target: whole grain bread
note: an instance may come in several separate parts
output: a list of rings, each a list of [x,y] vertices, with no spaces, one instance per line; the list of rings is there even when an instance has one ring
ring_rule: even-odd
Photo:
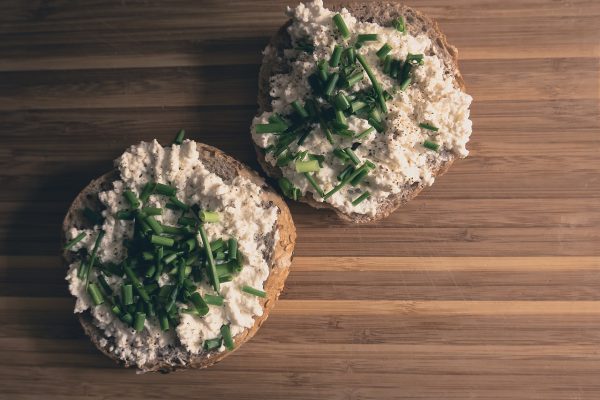
[[[211,172],[216,174],[227,182],[238,176],[243,176],[261,187],[264,207],[279,207],[279,215],[275,225],[280,235],[275,239],[275,228],[271,235],[262,239],[271,251],[266,256],[270,269],[269,277],[264,284],[264,289],[268,296],[260,301],[264,311],[262,316],[255,318],[255,325],[234,337],[235,349],[254,336],[267,318],[284,287],[293,255],[296,236],[295,227],[287,205],[277,193],[267,185],[261,177],[246,166],[214,147],[198,143],[197,145],[201,160]],[[141,372],[167,372],[189,368],[205,368],[218,362],[229,355],[232,351],[219,352],[215,350],[193,355],[180,346],[174,346],[165,348],[156,360],[140,367]],[[97,197],[98,192],[112,189],[112,182],[120,178],[118,171],[114,170],[90,182],[79,194],[71,205],[63,222],[63,244],[66,240],[66,233],[71,227],[84,228],[91,228],[91,224],[83,217],[81,210],[86,207],[98,210],[101,205]],[[96,326],[89,310],[77,315],[85,332],[100,351],[120,364],[129,367],[136,365],[122,360],[111,351],[112,338],[105,336],[103,331]],[[63,250],[63,258],[67,266],[77,260],[77,253]]]
[[[448,43],[446,37],[441,31],[437,23],[420,12],[405,5],[373,2],[374,3],[352,3],[331,6],[331,10],[338,11],[345,7],[354,16],[361,21],[372,22],[384,26],[390,26],[393,20],[400,16],[404,17],[408,32],[412,35],[425,34],[432,40],[432,48],[427,55],[435,55],[440,58],[444,67],[445,76],[453,78],[456,87],[464,91],[465,87],[464,81],[458,67],[458,53],[456,48]],[[270,91],[270,78],[275,75],[289,72],[289,67],[283,56],[284,49],[291,49],[291,39],[286,29],[293,22],[289,19],[271,39],[268,45],[277,51],[269,51],[265,52],[259,74],[259,85],[258,96],[259,114],[268,111],[272,111]],[[355,223],[366,223],[384,219],[397,209],[418,195],[425,186],[421,183],[405,184],[399,193],[389,195],[379,206],[376,215],[372,216],[358,213],[344,213],[328,203],[315,201],[310,195],[304,195],[299,200],[317,208],[323,208],[332,210],[343,220]],[[451,166],[455,158],[453,153],[445,150],[440,152],[435,160],[430,162],[434,176],[439,176],[445,173]],[[267,174],[274,178],[282,177],[281,169],[268,163],[265,159],[265,155],[258,146],[254,144],[259,163]]]

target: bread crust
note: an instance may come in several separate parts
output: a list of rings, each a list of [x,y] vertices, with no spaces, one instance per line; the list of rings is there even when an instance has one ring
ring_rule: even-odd
[[[263,200],[277,206],[280,210],[276,225],[279,235],[278,241],[274,241],[270,260],[270,273],[264,284],[264,290],[267,294],[266,298],[260,300],[263,310],[263,316],[254,316],[255,324],[234,337],[235,350],[220,352],[215,350],[193,355],[179,348],[173,348],[171,354],[140,367],[141,372],[168,372],[190,368],[205,368],[219,362],[232,353],[253,336],[267,319],[284,287],[291,263],[296,239],[296,230],[289,210],[284,200],[254,171],[220,150],[198,142],[197,147],[201,158],[209,170],[227,180],[241,175],[261,187],[263,191]],[[90,182],[78,195],[69,208],[63,223],[62,243],[66,243],[66,233],[71,227],[90,228],[81,214],[81,210],[86,206],[96,210],[100,207],[97,192],[112,189],[112,182],[120,178],[118,171],[114,170]],[[107,338],[102,330],[95,325],[89,310],[77,315],[85,332],[99,350],[119,364],[130,368],[136,365],[122,360],[109,350],[112,344],[111,338]],[[78,258],[73,252],[63,251],[63,258],[67,267]]]
[[[392,20],[402,15],[406,22],[406,26],[410,34],[414,35],[424,33],[432,40],[433,48],[430,53],[438,56],[444,65],[446,74],[453,77],[456,87],[465,92],[465,84],[458,67],[458,52],[456,48],[448,43],[446,36],[441,31],[437,22],[418,11],[405,5],[385,3],[350,3],[331,6],[332,11],[339,11],[344,8],[361,21],[368,21],[377,23],[384,26],[389,26]],[[269,46],[276,50],[275,52],[265,52],[259,74],[258,103],[259,107],[258,114],[268,111],[272,111],[269,84],[271,76],[286,72],[289,68],[282,57],[283,49],[291,47],[291,38],[286,30],[292,22],[291,18],[284,24],[270,40]],[[352,223],[371,223],[386,218],[393,212],[419,194],[426,186],[422,183],[407,184],[398,194],[391,194],[384,200],[374,216],[356,213],[345,213],[328,203],[316,201],[311,195],[303,195],[299,200],[315,208],[332,210],[340,219]],[[436,164],[432,165],[432,173],[434,177],[440,176],[447,172],[455,159],[455,155],[448,151],[441,151]],[[253,142],[259,163],[267,175],[277,179],[282,176],[281,171],[278,167],[270,165],[266,160],[263,151]]]

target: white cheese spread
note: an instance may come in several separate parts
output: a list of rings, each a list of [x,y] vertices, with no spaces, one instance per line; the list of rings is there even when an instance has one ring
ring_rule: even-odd
[[[256,133],[256,124],[268,124],[271,114],[286,115],[292,112],[291,103],[296,100],[303,104],[312,91],[307,78],[316,71],[318,60],[329,60],[336,45],[347,46],[355,42],[358,34],[378,34],[378,41],[365,42],[356,52],[363,55],[383,89],[394,97],[387,102],[388,112],[384,117],[385,131],[371,133],[361,140],[361,145],[353,151],[361,161],[370,160],[377,166],[362,182],[355,186],[347,185],[324,201],[302,174],[297,173],[293,163],[280,167],[283,175],[304,194],[309,193],[318,202],[326,201],[343,212],[374,215],[383,201],[414,183],[430,185],[434,182],[434,167],[449,158],[449,152],[459,157],[467,156],[466,144],[473,130],[468,111],[473,98],[460,90],[453,77],[445,73],[442,61],[435,55],[431,55],[432,43],[426,35],[411,36],[392,27],[384,27],[375,23],[359,21],[344,8],[340,13],[352,34],[348,40],[343,39],[332,20],[335,13],[323,7],[323,0],[316,0],[287,10],[292,22],[288,29],[294,48],[299,43],[308,39],[314,46],[313,53],[291,49],[285,51],[284,57],[290,68],[289,73],[275,75],[270,78],[270,89],[272,112],[265,112],[255,118],[252,125],[253,140],[261,149],[276,144],[277,135]],[[305,151],[325,157],[322,168],[313,176],[325,193],[340,183],[337,177],[345,166],[332,153],[332,149],[351,147],[355,139],[334,134],[335,145],[330,144],[318,124],[312,124],[311,132],[304,143],[299,146],[295,140],[288,147],[294,153]],[[412,69],[412,84],[403,91],[398,90],[398,82],[384,73],[376,53],[386,42],[391,48],[390,56],[403,60],[410,54],[423,54],[423,64]],[[367,120],[353,116],[348,117],[348,129],[358,133],[370,128]],[[370,88],[371,82],[366,74],[352,90]],[[372,195],[357,205],[351,203],[365,189]],[[427,139],[439,144],[439,153],[428,149],[422,145]],[[277,158],[267,151],[265,156],[268,163],[276,166]],[[422,123],[438,127],[437,133],[418,126]],[[267,46],[264,53],[271,56],[276,50]]]
[[[167,184],[177,189],[177,197],[189,205],[198,204],[204,209],[218,212],[221,217],[219,222],[204,224],[209,240],[233,237],[237,239],[239,251],[243,256],[241,271],[229,282],[221,283],[220,294],[224,299],[223,306],[210,305],[209,313],[202,317],[182,313],[179,325],[165,332],[161,330],[156,318],[147,318],[143,331],[137,332],[117,318],[105,303],[95,307],[85,288],[85,283],[76,276],[80,262],[71,263],[67,277],[70,291],[76,298],[75,313],[81,313],[89,309],[97,326],[104,331],[105,337],[112,337],[115,345],[109,350],[124,360],[141,366],[155,359],[169,346],[182,346],[193,355],[201,352],[205,341],[219,336],[221,325],[229,324],[232,337],[253,326],[255,316],[261,316],[263,311],[258,298],[240,290],[245,285],[261,290],[270,273],[267,258],[271,251],[262,239],[272,234],[277,242],[276,223],[279,211],[277,207],[270,205],[266,208],[262,198],[262,188],[244,177],[238,176],[231,181],[225,181],[207,168],[200,158],[195,142],[187,140],[180,145],[162,147],[156,140],[149,143],[143,142],[130,148],[115,162],[120,172],[120,180],[113,182],[113,189],[99,193],[98,198],[106,208],[102,213],[104,220],[103,224],[87,230],[70,229],[67,239],[72,239],[82,232],[87,234],[85,239],[75,245],[71,250],[76,251],[84,247],[91,253],[98,231],[103,230],[105,235],[98,250],[99,261],[103,263],[120,263],[128,255],[123,241],[133,236],[133,222],[114,218],[118,211],[126,209],[128,205],[123,196],[124,190],[130,190],[139,196],[144,185],[150,181]],[[175,225],[181,213],[164,208],[168,198],[161,196],[151,196],[145,206],[163,208],[163,214],[155,217],[157,221],[167,225]],[[202,295],[216,293],[207,281],[199,284],[197,291]],[[123,279],[114,276],[107,279],[109,285],[118,288]],[[159,286],[164,286],[171,278],[166,273],[159,278]]]

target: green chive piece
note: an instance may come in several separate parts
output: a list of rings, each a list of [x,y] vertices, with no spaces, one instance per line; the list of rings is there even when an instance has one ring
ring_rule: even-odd
[[[367,136],[375,130],[375,128],[371,127],[369,127],[369,128],[365,130],[355,137],[355,139],[359,140],[362,139]]]
[[[347,77],[346,82],[348,87],[351,87],[357,83],[363,80],[364,76],[363,72],[362,71],[358,71]]]
[[[351,104],[351,110],[354,114],[355,113],[360,110],[367,106],[367,103],[357,100],[358,101],[353,101]]]
[[[433,125],[426,123],[420,123],[419,126],[421,128],[436,132],[439,130],[438,128]]]
[[[136,312],[135,317],[133,328],[138,332],[140,332],[143,330],[146,317],[146,314],[142,312]]]
[[[333,154],[344,162],[345,162],[350,159],[348,155],[344,150],[336,148],[336,149],[333,150]]]
[[[154,192],[161,195],[167,196],[171,196],[175,195],[177,189],[173,187],[165,184],[157,183],[155,185]]]
[[[267,296],[266,292],[256,289],[246,285],[245,284],[242,288],[242,291],[246,292],[246,293],[254,295],[258,297],[264,298],[268,297]]]
[[[438,150],[440,146],[439,144],[428,140],[426,140],[423,142],[423,146],[428,149],[435,151],[439,151]]]
[[[335,112],[335,121],[338,127],[344,128],[348,128],[348,125],[346,117],[343,111],[337,110]]]
[[[305,119],[309,117],[309,115],[303,105],[302,106],[298,100],[296,100],[291,103],[291,105],[292,107],[299,116],[303,119]]]
[[[218,275],[216,269],[211,247],[206,234],[204,227],[200,224],[199,230],[204,247],[206,256],[208,260],[209,268],[210,266],[212,284],[215,291],[218,293],[220,288],[220,284]]]
[[[189,206],[181,201],[175,196],[171,196],[169,199],[171,203],[173,203],[175,206],[181,210],[186,211],[189,209]]]
[[[150,195],[154,192],[155,188],[155,184],[148,182],[150,183],[146,183],[140,195],[140,200],[145,203],[148,199]]]
[[[100,305],[104,303],[104,299],[103,296],[98,287],[95,283],[90,283],[88,286],[88,292],[95,306],[96,306]]]
[[[383,72],[386,74],[390,74],[391,70],[392,61],[393,61],[392,57],[390,55],[386,55],[388,56],[385,56],[383,64]]]
[[[336,85],[339,78],[339,74],[338,73],[334,73],[330,75],[325,91],[325,96],[330,96],[335,88]]]
[[[366,161],[362,166],[358,168],[352,173],[348,175],[346,175],[342,181],[323,196],[324,201],[325,200],[327,199],[337,192],[343,187],[346,185],[359,174],[364,170],[370,166],[368,165]]]
[[[387,43],[385,43],[376,53],[376,54],[380,59],[384,59],[392,49],[392,47]]]
[[[235,346],[234,343],[231,333],[229,325],[223,325],[220,330],[222,335],[225,346],[228,350],[233,350]]]
[[[103,275],[99,274],[97,277],[98,282],[100,286],[99,287],[101,291],[102,294],[110,298],[112,295],[112,289],[106,280]]]
[[[403,91],[411,84],[412,80],[412,79],[410,76],[404,80],[401,84],[400,86],[400,90]]]
[[[177,224],[185,226],[194,226],[196,223],[194,219],[192,218],[182,216],[178,219]]]
[[[185,280],[186,276],[186,267],[185,262],[180,261],[179,264],[177,271],[177,280],[178,286],[182,286]]]
[[[324,195],[324,193],[322,189],[315,180],[314,177],[307,172],[304,172],[303,174],[309,182],[313,188],[317,191],[317,192],[322,198]]]
[[[355,178],[350,181],[350,183],[352,186],[356,186],[367,176],[369,171],[368,170],[364,170],[355,177]]]
[[[173,144],[181,145],[183,142],[185,135],[185,130],[183,129],[181,129],[177,134],[173,141]]]
[[[126,284],[128,285],[123,285],[121,288],[122,297],[122,301],[124,305],[128,305],[133,304],[133,286],[130,284]]]
[[[356,51],[354,47],[348,47],[344,52],[347,63],[351,65],[355,64],[356,60]]]
[[[296,172],[300,173],[311,172],[315,172],[320,170],[319,164],[317,160],[311,160],[303,161],[299,160],[295,162],[295,166]]]
[[[334,97],[333,103],[334,101],[334,106],[339,110],[343,111],[347,109],[351,106],[349,101],[347,97],[344,93],[340,92]]]
[[[329,61],[329,65],[332,67],[336,67],[338,66],[342,56],[343,48],[342,46],[336,45],[333,50],[332,55]]]
[[[144,302],[148,302],[150,300],[148,295],[144,288],[144,286],[135,273],[128,264],[125,264],[123,268],[126,275],[132,283],[138,293]]]
[[[210,223],[219,222],[220,218],[220,214],[218,212],[202,210],[199,214],[199,217],[202,222],[206,222]]]
[[[329,74],[329,73],[326,60],[320,60],[317,66],[319,77],[321,81],[326,82],[328,78]]]
[[[161,224],[152,216],[148,216],[142,219],[146,220],[145,221],[156,234],[159,235],[163,233],[163,228]]]
[[[257,124],[253,127],[255,127],[255,131],[257,134],[274,133],[281,133],[287,130],[288,126],[284,124],[276,123],[270,123],[266,124]]]
[[[357,54],[357,59],[362,66],[371,81],[373,88],[377,95],[378,101],[381,108],[384,113],[387,113],[387,108],[381,87],[366,60],[362,54]]]
[[[136,209],[140,206],[140,202],[137,197],[132,191],[128,190],[127,190],[122,193],[132,208]]]
[[[174,239],[162,236],[156,235],[152,235],[151,238],[151,243],[157,245],[169,247],[172,247],[174,244]]]
[[[178,253],[172,253],[163,257],[162,261],[166,264],[170,264],[171,263],[177,259],[179,255]]]
[[[69,250],[86,237],[86,233],[85,232],[81,232],[74,238],[68,242],[67,242],[63,248],[65,250]]]
[[[164,313],[160,313],[159,316],[159,320],[160,326],[162,331],[168,331],[169,329],[169,320],[166,314]]]
[[[204,342],[204,349],[207,351],[209,351],[220,348],[222,340],[218,338],[214,339],[209,339]]]
[[[221,306],[224,304],[224,298],[220,296],[216,295],[205,294],[204,299],[205,303],[210,305]]]
[[[228,241],[228,254],[230,259],[237,259],[238,249],[238,243],[236,239],[231,237]]]
[[[101,225],[103,220],[103,219],[102,215],[98,212],[93,210],[86,206],[83,210],[83,214],[85,218],[86,218],[95,225]]]
[[[393,21],[393,25],[397,31],[401,32],[405,32],[405,24],[403,16],[399,16],[398,18]]]
[[[337,28],[344,39],[348,39],[350,36],[350,32],[343,18],[340,14],[336,14],[333,18],[333,22],[334,22]]]
[[[360,160],[359,159],[351,148],[347,148],[343,150],[345,151],[345,152],[354,165],[358,165],[360,162]]]
[[[195,292],[190,296],[190,300],[196,310],[200,316],[206,315],[209,311],[209,308],[206,302],[202,299],[201,295],[197,292]]]
[[[167,234],[173,235],[184,234],[188,233],[188,230],[184,228],[171,226],[162,224],[161,225],[164,233]]]
[[[293,200],[298,200],[301,194],[298,188],[295,188],[289,179],[283,177],[279,179],[278,178],[278,183],[281,190],[284,195],[289,198]]]
[[[414,66],[417,65],[422,65],[424,62],[424,55],[422,54],[413,54],[409,53],[406,58],[405,62],[410,64]]]
[[[161,215],[162,214],[162,210],[161,208],[153,207],[144,207],[140,210],[146,215],[151,216]]]
[[[80,268],[78,272],[78,278],[86,280],[86,285],[87,285],[89,273],[90,269],[93,267],[100,244],[105,234],[105,231],[100,231],[95,241],[93,249],[90,257],[86,264],[81,264]]]
[[[370,192],[366,191],[352,201],[352,205],[355,206],[371,196]]]
[[[379,39],[377,34],[361,34],[357,35],[357,42],[360,43],[372,41],[378,41]]]
[[[121,220],[133,220],[135,216],[135,213],[131,211],[127,210],[119,210],[116,214],[116,219]]]

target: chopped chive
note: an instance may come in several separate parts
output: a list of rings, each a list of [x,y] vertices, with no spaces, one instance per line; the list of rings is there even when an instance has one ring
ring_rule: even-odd
[[[246,292],[246,293],[254,295],[258,297],[264,298],[268,297],[267,296],[266,292],[254,288],[246,285],[245,284],[242,288],[242,291]]]
[[[183,129],[181,129],[177,134],[173,141],[173,144],[181,145],[183,142],[185,135],[185,130]]]
[[[428,140],[426,140],[423,142],[423,146],[428,149],[435,151],[439,151],[438,150],[440,146],[439,144]]]
[[[400,60],[394,59],[393,59],[391,63],[389,75],[394,79],[397,79],[402,69],[402,64]]]
[[[150,252],[145,251],[143,252],[142,253],[142,258],[147,261],[150,261],[154,259],[154,255]]]
[[[161,208],[153,207],[144,207],[141,209],[142,213],[143,213],[149,216],[153,216],[160,215],[162,214],[162,210]]]
[[[324,201],[325,200],[327,199],[337,192],[343,187],[346,185],[359,174],[364,170],[370,166],[368,165],[366,161],[363,165],[350,174],[346,175],[342,181],[323,196]]]
[[[392,49],[392,47],[387,43],[385,43],[376,53],[376,54],[380,59],[384,59]]]
[[[185,226],[194,226],[196,222],[195,221],[193,218],[185,217],[183,216],[178,219],[177,224]]]
[[[288,126],[284,124],[278,123],[269,123],[267,124],[258,124],[254,125],[255,131],[257,134],[274,133],[281,133],[287,130]]]
[[[204,246],[206,257],[207,255],[208,263],[210,268],[212,284],[214,289],[218,294],[220,286],[219,278],[217,274],[214,260],[211,247],[207,237],[206,232],[203,226],[199,224],[199,231]]]
[[[218,295],[215,295],[205,294],[204,299],[205,302],[210,305],[222,306],[224,303],[224,298]]]
[[[268,119],[269,122],[272,123],[278,123],[283,125],[287,125],[286,121],[279,115],[280,114],[275,113],[271,115],[270,115]]]
[[[230,259],[237,259],[238,249],[238,243],[236,239],[231,237],[228,241],[228,254]]]
[[[112,294],[112,289],[102,274],[97,275],[97,280],[100,286],[99,287],[103,295],[107,296],[105,297],[110,297]]]
[[[95,306],[96,306],[100,305],[104,303],[104,299],[102,294],[99,289],[95,283],[89,283],[88,288],[88,292]]]
[[[190,300],[196,310],[200,316],[206,315],[209,311],[209,308],[206,302],[202,299],[201,295],[197,292],[195,292],[190,296]]]
[[[320,168],[317,160],[311,160],[303,161],[299,160],[295,162],[295,166],[296,172],[301,173],[310,172],[314,172],[319,171]]]
[[[174,241],[172,238],[156,235],[152,235],[151,238],[151,242],[152,244],[164,246],[171,247],[174,245]]]
[[[157,283],[152,283],[144,286],[144,289],[148,294],[152,294],[157,291],[159,287]]]
[[[367,106],[367,103],[357,100],[358,101],[353,101],[351,104],[351,110],[354,114],[355,113],[360,110]]]
[[[127,190],[122,193],[132,208],[136,209],[140,206],[140,202],[137,197],[132,191],[128,190]]]
[[[164,233],[167,234],[173,235],[184,234],[188,233],[188,230],[184,228],[171,226],[162,224],[161,225]]]
[[[312,160],[317,160],[318,163],[320,168],[322,168],[325,160],[325,156],[324,155],[312,154],[308,154],[308,158]]]
[[[375,128],[371,127],[369,127],[369,128],[365,130],[355,137],[355,139],[359,140],[362,139],[367,136],[375,130]]]
[[[95,241],[93,249],[90,257],[86,264],[82,264],[78,273],[78,278],[86,280],[86,285],[87,285],[89,273],[90,269],[93,267],[100,244],[105,234],[105,231],[100,231]]]
[[[410,76],[410,72],[412,68],[412,64],[409,62],[405,62],[402,67],[402,70],[400,76],[398,77],[401,82],[403,82],[409,78]]]
[[[181,259],[180,261],[177,270],[177,280],[178,286],[182,286],[185,280],[187,274],[186,273],[186,266],[184,261],[183,263]]]
[[[379,132],[383,132],[385,130],[384,126],[381,121],[378,120],[374,118],[369,118],[368,120],[369,124]]]
[[[400,86],[400,90],[403,91],[411,84],[412,80],[412,79],[410,76],[404,80],[401,84]]]
[[[348,39],[350,36],[350,32],[343,18],[340,14],[336,14],[333,18],[333,22],[334,22],[337,28],[344,39]]]
[[[325,96],[330,96],[335,88],[336,85],[339,78],[339,74],[338,73],[334,73],[330,75],[325,91]]]
[[[283,177],[278,180],[278,182],[279,186],[285,196],[293,200],[298,200],[301,194],[298,188],[295,188],[291,182],[287,178]]]
[[[167,316],[164,312],[161,312],[159,315],[159,320],[160,326],[162,331],[168,331],[169,329],[169,320]]]
[[[350,159],[348,155],[344,150],[336,148],[336,149],[333,150],[333,154],[344,162],[345,162]]]
[[[366,170],[361,171],[355,178],[350,181],[350,184],[353,186],[357,186],[368,174],[368,170],[364,169]]]
[[[349,174],[353,173],[355,169],[353,165],[348,165],[337,177],[337,178],[339,181],[343,181]]]
[[[220,348],[222,340],[219,338],[215,338],[217,339],[209,339],[204,342],[204,350],[209,351]]]
[[[315,180],[314,177],[307,172],[304,172],[303,174],[309,182],[321,197],[325,196],[324,195],[324,192]]]
[[[303,119],[305,119],[309,117],[309,115],[305,108],[301,105],[299,101],[296,100],[292,102],[291,105],[295,112]]]
[[[220,218],[220,214],[218,212],[202,210],[199,214],[199,217],[202,222],[206,222],[210,223],[219,222]]]
[[[391,70],[392,61],[393,61],[392,57],[390,55],[386,55],[388,56],[385,56],[383,64],[383,72],[386,74],[390,74]]]
[[[371,196],[370,192],[366,191],[352,201],[352,205],[355,206]]]
[[[174,261],[176,260],[179,255],[178,253],[172,253],[167,255],[161,260],[166,264],[170,264]]]
[[[343,46],[336,45],[332,53],[331,57],[329,61],[329,65],[332,67],[337,67],[339,64],[343,50]]]
[[[325,135],[325,136],[327,140],[330,144],[333,144],[333,139],[330,128],[327,125],[327,124],[323,118],[320,118],[319,124],[321,129]]]
[[[344,52],[347,63],[351,65],[355,64],[356,60],[356,51],[354,47],[348,47]]]
[[[233,350],[235,346],[234,347],[234,342],[232,337],[231,332],[229,325],[223,325],[220,329],[223,340],[225,347],[229,350]]]
[[[181,201],[175,196],[171,196],[169,199],[171,203],[173,203],[175,206],[181,210],[186,211],[189,209],[189,206]]]
[[[328,78],[329,74],[327,64],[325,60],[320,60],[317,66],[318,71],[318,75],[321,80],[321,81],[326,82]]]
[[[65,244],[64,248],[62,249],[66,250],[69,250],[86,237],[86,233],[85,232],[81,232],[74,238]]]
[[[377,95],[378,100],[381,108],[384,113],[387,113],[387,106],[386,106],[381,87],[366,60],[363,55],[357,53],[357,59],[367,74],[372,83],[373,88]]]
[[[177,189],[173,187],[165,184],[157,183],[156,184],[154,190],[155,193],[162,195],[169,196],[169,197],[175,195]]]
[[[116,214],[116,219],[121,220],[132,220],[134,219],[135,213],[131,211],[127,210],[119,210]]]
[[[146,314],[142,312],[136,312],[135,317],[134,324],[133,326],[136,331],[139,332],[143,330],[146,317]]]
[[[162,234],[164,230],[163,229],[162,225],[152,216],[148,216],[144,218],[143,218],[153,231],[158,235]]]
[[[339,110],[343,111],[349,108],[350,108],[350,102],[349,102],[347,97],[344,93],[340,92],[334,97],[333,103],[334,101],[334,106]]]
[[[358,71],[346,78],[348,88],[363,80],[364,75],[362,71]]]
[[[414,54],[408,53],[408,54],[405,61],[407,63],[409,63],[414,66],[415,65],[422,65],[424,61],[424,55],[422,54]]]
[[[95,225],[101,225],[103,220],[102,215],[98,212],[93,210],[86,206],[83,210],[83,214],[85,218],[86,218]]]
[[[356,155],[351,148],[347,148],[343,150],[345,151],[345,152],[354,165],[358,165],[360,162],[359,158]]]
[[[125,264],[123,268],[126,275],[132,283],[138,293],[144,302],[148,302],[149,301],[149,297],[146,291],[145,290],[143,285],[135,273],[131,268],[129,265]]]
[[[122,297],[122,302],[124,305],[128,305],[133,304],[133,286],[130,284],[126,284],[128,285],[124,285],[121,287]]]
[[[420,123],[419,126],[421,128],[436,132],[439,130],[438,128],[433,125],[426,123]]]
[[[347,120],[345,115],[343,111],[337,110],[335,112],[335,121],[338,127],[347,128],[348,126]]]
[[[401,32],[405,32],[405,24],[403,16],[399,16],[398,18],[393,21],[393,25],[397,31]]]
[[[357,35],[357,42],[360,43],[372,41],[378,41],[379,39],[377,34],[361,34]]]
[[[155,188],[155,183],[149,183],[146,183],[140,195],[140,201],[144,202],[145,203],[148,199],[150,195],[154,192]]]

